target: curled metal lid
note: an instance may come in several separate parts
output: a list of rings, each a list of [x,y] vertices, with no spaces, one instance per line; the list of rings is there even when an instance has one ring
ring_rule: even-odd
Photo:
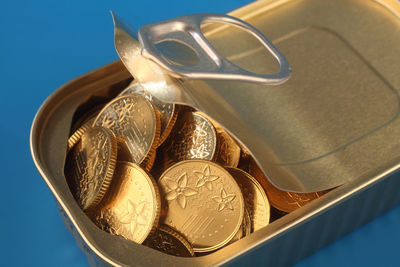
[[[133,76],[143,87],[160,100],[168,102],[190,105],[204,112],[219,123],[245,147],[260,165],[269,180],[276,186],[284,190],[298,192],[310,192],[326,190],[345,183],[347,178],[338,176],[333,179],[321,177],[315,174],[308,176],[306,172],[310,170],[309,163],[315,159],[288,162],[282,155],[291,151],[283,144],[276,144],[275,140],[279,143],[279,136],[288,133],[275,133],[270,131],[268,123],[271,119],[271,112],[264,112],[268,107],[264,104],[269,101],[268,96],[268,91],[278,89],[274,85],[281,84],[288,80],[291,74],[289,63],[279,50],[260,32],[250,25],[238,19],[226,15],[202,14],[186,16],[150,25],[146,25],[139,29],[138,38],[135,30],[113,13],[115,28],[115,43],[116,49],[122,61]],[[258,74],[247,71],[237,66],[219,54],[204,36],[199,25],[204,22],[222,22],[241,28],[254,37],[261,43],[261,47],[270,52],[279,64],[279,72],[272,74]],[[302,153],[304,147],[299,147],[296,151]],[[292,123],[283,120],[282,124]],[[276,115],[282,111],[276,110]],[[305,132],[299,132],[300,137]]]

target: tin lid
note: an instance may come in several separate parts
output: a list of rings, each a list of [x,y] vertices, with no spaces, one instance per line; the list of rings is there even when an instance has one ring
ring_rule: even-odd
[[[288,81],[291,72],[288,62],[281,52],[259,31],[242,21],[225,15],[201,14],[171,20],[141,27],[137,41],[135,31],[121,19],[114,15],[116,48],[122,61],[134,77],[152,94],[163,101],[189,105],[202,111],[219,123],[245,147],[260,165],[270,181],[280,189],[297,192],[310,192],[326,190],[354,180],[359,177],[351,172],[363,173],[362,151],[353,144],[371,135],[386,125],[391,119],[389,115],[391,108],[379,100],[390,98],[391,87],[345,39],[326,29],[316,28],[304,28],[280,37],[274,41],[289,59],[295,75]],[[243,65],[258,67],[260,71],[272,70],[275,63],[259,56],[264,53],[268,50],[279,64],[279,71],[275,74],[260,75],[243,70],[231,62],[249,61]],[[220,26],[205,38],[200,29],[202,21],[226,22],[245,30],[244,34]],[[223,45],[224,54],[229,54],[235,41],[239,40],[246,47],[242,53],[233,52],[226,58],[220,56],[207,39]],[[261,44],[252,47],[245,43],[255,36]],[[372,117],[366,118],[367,113]]]

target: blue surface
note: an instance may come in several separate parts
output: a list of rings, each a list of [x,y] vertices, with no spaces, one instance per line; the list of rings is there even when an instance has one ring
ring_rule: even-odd
[[[113,46],[113,27],[109,10],[111,9],[131,23],[137,28],[142,25],[189,13],[210,12],[226,12],[250,2],[249,0],[240,0],[218,1],[214,0],[192,1],[55,1],[15,1],[7,0],[1,2],[2,12],[0,19],[0,64],[1,110],[4,120],[0,123],[1,131],[1,188],[0,199],[2,213],[0,220],[0,266],[87,266],[86,258],[76,245],[74,239],[65,228],[49,190],[34,167],[29,150],[29,131],[34,114],[46,97],[58,87],[71,79],[117,59],[117,55]],[[398,239],[400,241],[400,206],[374,221],[300,262],[297,266],[400,266]],[[276,255],[286,257],[291,255]]]

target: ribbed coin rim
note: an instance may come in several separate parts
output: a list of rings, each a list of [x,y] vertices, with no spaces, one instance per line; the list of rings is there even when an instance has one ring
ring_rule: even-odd
[[[174,126],[178,116],[178,113],[176,104],[173,104],[173,113],[168,122],[166,126],[161,134],[158,146],[160,146],[169,136],[172,130],[173,126]]]
[[[68,138],[67,145],[67,151],[69,151],[73,148],[76,143],[78,143],[83,135],[84,134],[90,129],[91,129],[91,126],[86,124],[85,124],[80,127]]]
[[[231,172],[232,177],[237,181],[236,178],[237,180],[236,176],[230,171],[234,172],[238,172],[240,173],[249,179],[256,187],[261,193],[264,199],[265,203],[269,204],[268,205],[268,210],[269,210],[267,219],[268,223],[264,226],[266,226],[269,224],[270,220],[270,211],[271,211],[269,198],[268,197],[265,191],[266,191],[262,186],[259,181],[250,174],[238,168],[230,167],[225,167],[230,174]],[[259,229],[253,229],[255,231]],[[237,183],[240,185],[240,184],[238,181]]]
[[[109,136],[110,144],[110,155],[106,173],[102,184],[96,196],[90,205],[83,210],[88,210],[88,209],[96,206],[100,203],[108,189],[112,180],[116,165],[117,159],[117,148],[118,150],[117,140],[113,132],[110,130],[104,127],[98,126],[93,127],[89,130],[93,130],[97,128],[101,128]]]
[[[161,231],[162,231],[173,236],[181,242],[186,248],[189,252],[192,257],[193,255],[194,257],[195,253],[192,246],[191,245],[181,233],[174,229],[169,226],[165,225],[159,225],[158,230]]]
[[[199,162],[202,164],[208,164],[213,165],[218,168],[223,172],[229,176],[227,177],[231,177],[232,179],[233,184],[237,186],[238,192],[240,192],[239,197],[243,205],[243,208],[240,213],[238,222],[234,229],[234,231],[223,241],[219,244],[210,247],[204,248],[196,248],[193,244],[192,246],[194,251],[197,252],[208,252],[213,251],[222,247],[227,244],[232,240],[239,230],[242,224],[244,215],[245,203],[243,195],[239,185],[238,184],[235,179],[225,168],[218,164],[212,161],[199,159],[190,159],[192,160],[187,160],[181,161],[171,166],[166,170],[163,173],[158,180],[159,185],[161,181],[171,169],[179,166],[180,165],[191,162]]]
[[[153,140],[149,150],[147,154],[143,160],[139,164],[145,171],[149,172],[153,166],[156,156],[156,150],[159,144],[161,128],[161,121],[160,114],[155,105],[146,99],[151,106],[152,106],[155,119],[155,131]]]
[[[142,244],[146,238],[154,233],[159,223],[160,216],[161,212],[161,198],[158,186],[154,178],[141,167],[137,164],[131,162],[123,161],[119,161],[117,164],[117,168],[119,168],[119,165],[124,165],[135,169],[142,173],[145,178],[148,182],[152,190],[151,190],[153,195],[155,210],[152,217],[153,218],[152,222],[152,226],[150,227],[149,228],[147,235],[143,236],[142,240],[136,241],[132,241],[141,244]]]
[[[177,105],[174,103],[166,103],[164,104],[169,104],[173,106],[172,109],[172,115],[166,123],[164,130],[160,128],[161,136],[160,134],[160,139],[158,145],[159,146],[167,139],[177,119],[178,114],[177,109]],[[130,83],[128,87],[123,90],[119,95],[119,96],[132,95],[143,95],[138,92],[127,92],[137,83],[135,80]],[[152,101],[148,100],[155,107],[158,111],[158,109]],[[152,97],[157,99],[158,101],[162,102],[164,102],[153,96]],[[143,88],[143,90],[148,92],[150,94],[147,90]],[[161,117],[160,120],[161,122]]]
[[[142,98],[152,111],[152,119],[156,122],[153,129],[154,133],[151,143],[148,148],[143,157],[137,164],[141,165],[146,158],[150,155],[152,155],[155,151],[157,143],[159,137],[160,127],[160,118],[157,119],[157,117],[153,104],[144,97],[138,94],[129,94],[125,95],[119,96],[113,99],[106,105],[101,110],[96,117],[96,118],[93,123],[93,126],[95,126],[99,118],[107,108],[113,104],[114,102],[118,101],[123,98]],[[157,134],[158,131],[158,136]]]

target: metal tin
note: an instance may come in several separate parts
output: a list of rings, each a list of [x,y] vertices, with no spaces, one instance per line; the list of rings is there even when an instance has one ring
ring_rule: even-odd
[[[163,265],[188,266],[219,265],[233,263],[254,263],[275,266],[285,266],[293,263],[349,232],[400,202],[399,185],[400,143],[399,105],[400,76],[398,72],[400,57],[400,7],[399,1],[347,0],[328,1],[314,0],[263,0],[251,4],[235,11],[230,14],[249,22],[268,36],[286,56],[293,67],[293,77],[288,83],[267,89],[262,95],[264,102],[260,102],[259,88],[255,85],[233,82],[184,80],[183,85],[190,91],[199,88],[193,99],[193,106],[201,108],[238,137],[261,163],[274,161],[269,170],[274,182],[284,188],[292,188],[297,177],[309,177],[314,181],[338,178],[348,182],[307,205],[275,221],[266,227],[212,254],[195,258],[174,257],[110,235],[98,229],[80,209],[70,192],[63,173],[67,140],[75,111],[91,95],[115,96],[132,78],[119,61],[78,78],[63,86],[48,98],[37,113],[31,130],[31,150],[36,166],[56,198],[66,223],[93,265]],[[255,70],[261,65],[268,69],[275,66],[259,62],[263,57],[257,54],[258,48],[244,38],[237,39],[237,34],[230,30],[223,34],[210,27],[204,29],[205,33],[227,58],[242,66]],[[254,127],[238,129],[237,116],[227,116],[232,108],[242,105],[257,105],[271,131],[277,130],[269,134],[256,132]],[[198,94],[205,88],[219,99],[225,99],[219,106],[206,106],[210,95]],[[240,111],[240,118],[248,118],[248,126],[260,122],[260,114],[246,114],[245,108]],[[236,44],[226,49],[225,43]],[[299,184],[298,191],[307,191]]]

